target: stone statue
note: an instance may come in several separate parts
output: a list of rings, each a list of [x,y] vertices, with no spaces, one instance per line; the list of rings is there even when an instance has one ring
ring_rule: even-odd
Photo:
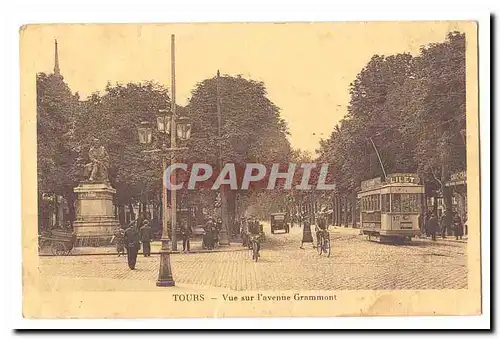
[[[94,139],[94,143],[90,148],[89,153],[90,163],[86,164],[84,171],[84,176],[90,181],[109,182],[108,173],[109,160],[109,156],[104,146],[100,144],[98,139]]]

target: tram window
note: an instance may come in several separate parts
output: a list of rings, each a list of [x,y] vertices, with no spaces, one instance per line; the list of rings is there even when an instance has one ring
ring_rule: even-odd
[[[393,194],[392,197],[392,207],[391,211],[394,212],[401,212],[401,194]]]
[[[382,194],[381,198],[382,200],[382,204],[381,208],[382,212],[390,212],[390,199],[389,194]]]
[[[392,195],[392,212],[419,212],[419,195],[412,193],[398,193]]]

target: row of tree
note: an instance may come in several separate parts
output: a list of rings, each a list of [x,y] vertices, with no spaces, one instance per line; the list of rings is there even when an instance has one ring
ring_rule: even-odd
[[[107,148],[110,158],[109,176],[112,186],[116,188],[115,203],[118,207],[120,220],[124,223],[124,211],[127,206],[133,216],[133,205],[138,203],[142,212],[149,206],[159,209],[161,202],[161,174],[160,157],[147,154],[144,150],[158,148],[166,142],[169,147],[169,137],[154,131],[152,145],[145,146],[138,143],[137,126],[144,121],[148,121],[155,127],[159,110],[170,107],[170,99],[167,89],[154,82],[107,85],[104,93],[94,93],[86,100],[80,100],[78,94],[74,95],[60,75],[47,75],[42,73],[37,76],[38,118],[38,190],[42,209],[48,207],[43,202],[43,193],[52,193],[66,197],[72,207],[74,199],[73,189],[82,178],[83,167],[88,160],[88,150],[93,139],[97,138]],[[196,85],[187,106],[177,108],[177,114],[190,116],[192,123],[192,137],[186,144],[189,150],[180,154],[179,161],[211,164],[215,174],[220,167],[219,150],[222,150],[222,163],[232,162],[239,166],[252,162],[267,164],[275,162],[288,163],[292,152],[288,139],[286,122],[280,117],[279,108],[269,100],[263,83],[236,76],[222,76],[204,80]],[[217,192],[201,187],[197,192],[180,191],[181,205],[188,203],[213,210]],[[226,195],[230,225],[236,216],[236,200],[244,201],[249,192],[231,191]],[[219,95],[221,106],[221,133],[219,138],[217,107],[217,80],[219,84]]]
[[[333,130],[329,138],[321,142],[316,163],[329,163],[337,188],[333,193],[276,190],[272,192],[258,188],[248,191],[228,191],[225,195],[230,223],[250,205],[256,205],[260,214],[265,215],[277,209],[288,208],[290,212],[314,208],[316,199],[334,201],[334,210],[351,211],[354,220],[357,190],[362,180],[382,175],[381,167],[373,146],[377,146],[386,172],[411,172],[420,174],[430,195],[442,194],[446,207],[451,207],[451,193],[446,185],[452,172],[465,169],[465,35],[455,32],[448,35],[444,42],[422,47],[419,55],[400,54],[392,56],[374,56],[358,75],[350,87],[351,98],[347,114]],[[53,193],[67,198],[71,214],[74,199],[73,190],[80,180],[91,140],[97,137],[106,147],[110,155],[110,181],[117,190],[115,199],[123,222],[125,208],[139,203],[142,211],[152,204],[158,210],[161,200],[161,186],[160,159],[142,151],[148,148],[158,148],[166,139],[159,133],[153,133],[153,144],[147,147],[138,143],[137,127],[143,120],[155,125],[159,110],[171,107],[167,88],[153,82],[107,85],[104,93],[95,93],[85,100],[80,100],[78,93],[73,94],[60,75],[37,75],[38,171],[38,187],[41,215],[47,206],[42,193]],[[186,144],[190,150],[181,154],[181,160],[190,163],[200,162],[211,164],[216,174],[221,164],[232,162],[242,169],[246,163],[260,163],[264,165],[313,162],[313,157],[309,154],[292,149],[287,138],[288,130],[277,106],[269,100],[264,83],[228,75],[205,80],[195,85],[187,107],[178,107],[178,113],[192,118],[192,137]],[[181,201],[213,209],[217,193],[203,187],[194,192],[181,191]],[[221,113],[220,138],[217,110],[217,82],[218,82]],[[295,179],[300,181],[300,169]]]
[[[329,162],[334,169],[337,188],[337,197],[344,206],[344,210],[354,210],[357,191],[361,181],[384,175],[375,150],[376,146],[386,173],[406,172],[419,174],[423,179],[428,196],[442,195],[446,209],[452,207],[452,194],[447,184],[452,172],[465,170],[466,160],[465,130],[466,126],[465,105],[465,35],[458,32],[449,33],[444,42],[421,47],[419,55],[414,57],[409,54],[402,54],[387,56],[374,55],[357,76],[350,88],[351,99],[348,108],[348,113],[334,129],[329,138],[321,142],[318,162]]]

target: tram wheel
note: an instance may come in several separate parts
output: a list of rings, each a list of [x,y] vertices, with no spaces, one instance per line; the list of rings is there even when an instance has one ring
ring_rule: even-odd
[[[52,248],[51,248],[53,256],[54,255],[60,256],[65,254],[67,250],[64,244],[60,242],[56,242],[52,244]]]

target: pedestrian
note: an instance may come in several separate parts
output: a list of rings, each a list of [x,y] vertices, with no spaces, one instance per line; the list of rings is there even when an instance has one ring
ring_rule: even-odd
[[[213,220],[210,216],[205,227],[205,234],[203,238],[203,244],[205,248],[210,250],[213,249],[214,228],[214,224]]]
[[[456,240],[461,239],[464,233],[464,229],[462,221],[460,217],[456,211],[453,220],[454,231],[456,239]]]
[[[191,229],[188,224],[185,224],[181,231],[181,233],[183,244],[183,251],[186,252],[186,251],[189,252],[190,250],[190,243]]]
[[[437,218],[434,213],[432,213],[426,224],[426,228],[427,232],[431,237],[433,241],[436,241],[436,233],[438,229],[438,222]]]
[[[241,225],[241,230],[242,246],[248,246],[249,241],[249,235],[248,237],[249,231],[248,222],[245,217],[244,219],[243,217]]]
[[[140,239],[142,243],[143,247],[143,253],[144,257],[149,257],[151,254],[151,242],[153,237],[152,234],[152,230],[149,224],[149,220],[145,219],[143,222],[143,225],[140,230]]]
[[[125,232],[123,228],[120,226],[115,230],[114,235],[115,240],[116,244],[116,248],[118,255],[118,257],[125,254],[124,241],[124,236]]]
[[[326,230],[326,219],[324,215],[325,214],[319,213],[316,218],[316,237],[317,241],[316,243],[319,247],[319,243],[320,235],[321,233]]]
[[[446,237],[448,229],[452,226],[452,218],[451,211],[447,210],[446,210],[441,220],[441,231],[443,240]]]
[[[124,243],[126,247],[127,251],[128,266],[132,270],[134,270],[136,265],[137,255],[140,245],[139,238],[139,234],[133,223],[124,231]]]
[[[304,218],[303,221],[303,234],[300,248],[303,249],[303,244],[306,243],[312,243],[314,248],[314,242],[311,230],[311,224],[309,220],[309,218]]]

